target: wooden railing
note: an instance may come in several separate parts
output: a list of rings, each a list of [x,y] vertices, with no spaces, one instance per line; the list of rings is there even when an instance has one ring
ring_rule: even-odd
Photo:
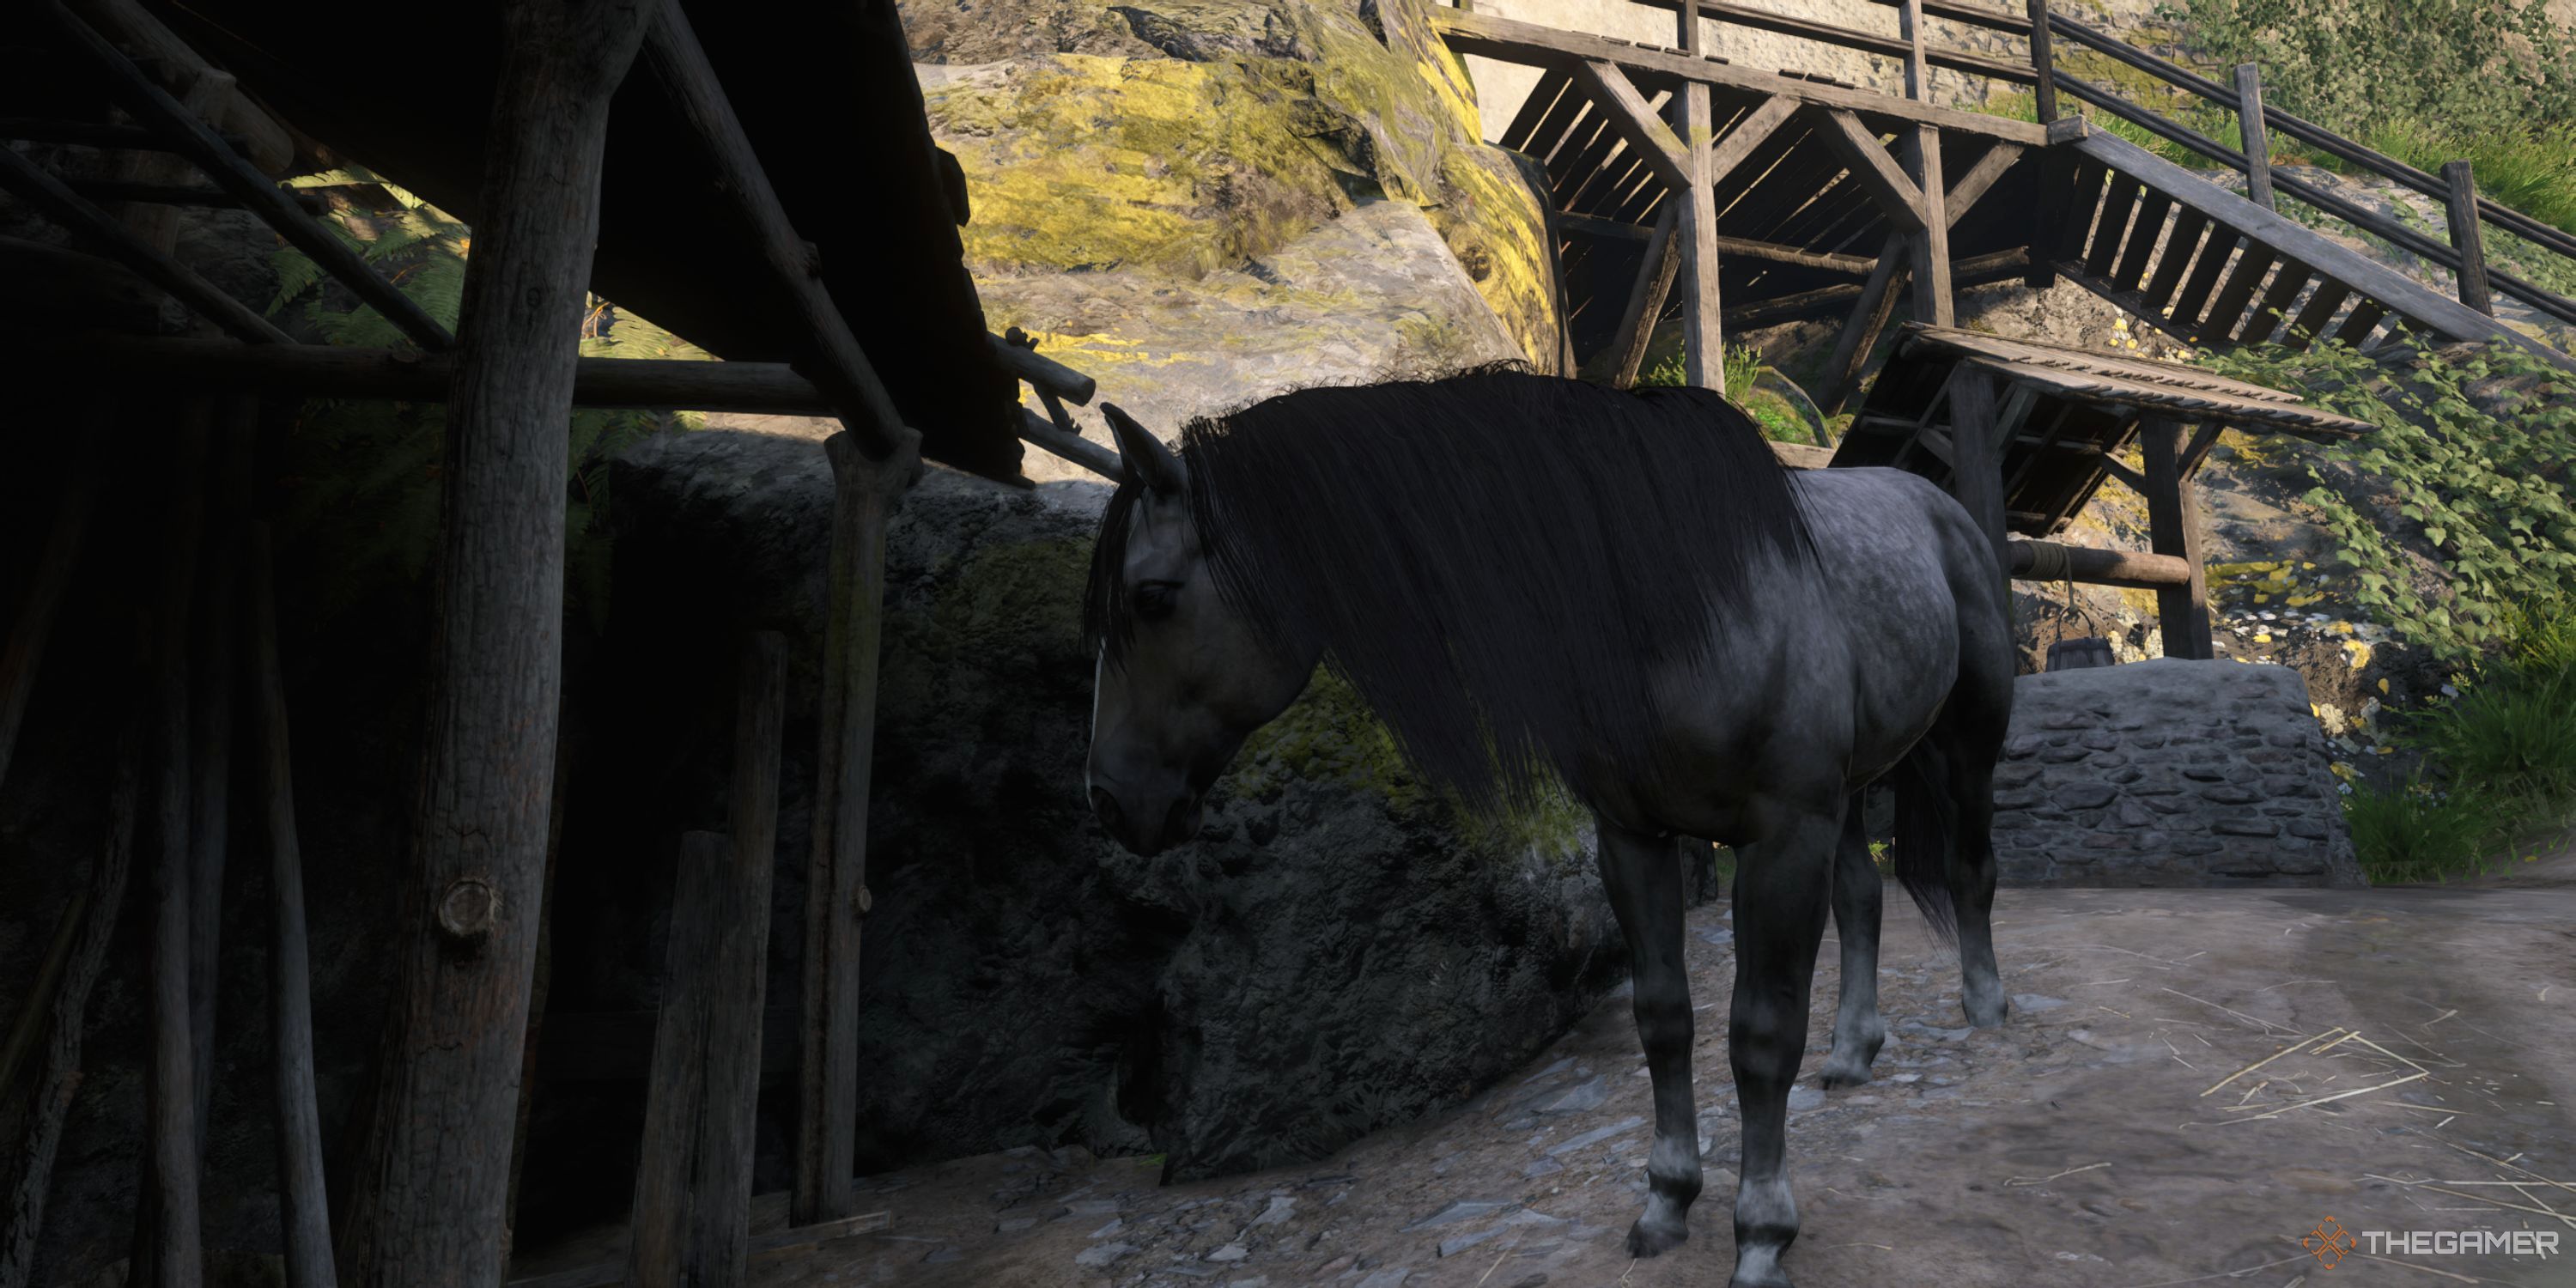
[[[2467,163],[2453,162],[2437,177],[2262,101],[2250,64],[2238,69],[2237,85],[2224,85],[2085,23],[2050,11],[2047,0],[2028,0],[2026,16],[1953,0],[1872,0],[1905,16],[1909,39],[1841,27],[1718,0],[1637,0],[1653,7],[1676,9],[1688,1],[1704,19],[1887,57],[2034,88],[2043,124],[2058,115],[2054,99],[2061,92],[2249,177],[2252,199],[2271,207],[2275,193],[2291,197],[2454,273],[2463,304],[2493,315],[2492,290],[2575,325],[2576,302],[2487,261],[2480,230],[2488,225],[2576,263],[2576,236],[2476,193]],[[2267,140],[2275,132],[2356,168],[2441,200],[2452,214],[2449,244],[2308,182],[2272,171]],[[2241,147],[2232,147],[2053,65],[2053,42],[2062,38],[2239,115]],[[1936,18],[2018,36],[2031,45],[2028,62],[2012,62],[1963,51],[1930,48],[1921,44],[1921,18]]]

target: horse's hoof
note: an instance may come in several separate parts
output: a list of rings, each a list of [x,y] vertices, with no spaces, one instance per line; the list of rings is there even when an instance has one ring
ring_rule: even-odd
[[[2009,1005],[2000,999],[1988,1005],[1971,1005],[1963,1007],[1969,1024],[1975,1028],[1994,1028],[2004,1024],[2009,1012]]]
[[[1862,1085],[1870,1081],[1872,1076],[1866,1064],[1855,1064],[1830,1059],[1821,1071],[1819,1080],[1822,1088],[1828,1090],[1837,1090]]]
[[[1632,1225],[1627,1244],[1629,1255],[1637,1259],[1653,1258],[1685,1242],[1688,1236],[1686,1225],[1678,1221],[1667,1223],[1652,1222],[1646,1218],[1641,1218]]]
[[[1751,1250],[1741,1254],[1729,1284],[1729,1288],[1792,1288],[1792,1280],[1779,1265],[1777,1253],[1767,1250]]]

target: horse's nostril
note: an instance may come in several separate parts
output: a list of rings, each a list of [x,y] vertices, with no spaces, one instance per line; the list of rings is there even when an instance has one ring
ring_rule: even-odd
[[[1123,823],[1123,813],[1114,796],[1104,788],[1095,786],[1090,789],[1090,803],[1101,823],[1114,834],[1120,833]]]

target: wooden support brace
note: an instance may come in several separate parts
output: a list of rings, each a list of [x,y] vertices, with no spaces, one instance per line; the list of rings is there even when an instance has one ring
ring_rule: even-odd
[[[1610,377],[1615,388],[1632,388],[1680,266],[1680,253],[1675,234],[1681,202],[1668,200],[1649,241],[1608,352],[1614,356]]]
[[[49,219],[172,296],[237,339],[252,343],[291,343],[291,337],[255,311],[230,296],[191,269],[129,232],[122,224],[14,151],[0,146],[0,187],[12,192]]]
[[[1830,128],[1820,132],[1849,165],[1855,177],[1886,218],[1908,233],[1923,229],[1923,192],[1901,168],[1878,138],[1851,110],[1833,109],[1826,113]]]
[[[1685,381],[1694,386],[1724,391],[1724,346],[1719,278],[1720,260],[1711,150],[1713,129],[1709,85],[1696,81],[1685,83],[1681,94],[1682,134],[1691,155],[1690,183],[1675,194],[1683,200],[1676,231],[1684,252]]]
[[[2495,307],[2483,246],[2477,194],[2471,161],[2455,160],[2443,164],[2442,174],[2448,189],[2446,200],[2448,231],[2450,243],[2463,260],[2457,278],[2457,294],[2462,304],[2492,317]]]
[[[2036,74],[2035,86],[2036,120],[2043,125],[2056,121],[2059,115],[2056,99],[2052,41],[2047,0],[2027,0],[2031,61]]]
[[[136,61],[182,81],[201,77],[212,70],[200,54],[136,0],[74,0],[74,9],[98,31],[135,56]],[[290,169],[295,161],[295,143],[288,129],[267,114],[229,82],[220,95],[203,104],[190,104],[205,120],[221,128],[224,143],[265,175],[282,175]],[[167,142],[147,131],[127,126],[152,141],[131,142],[111,137],[61,140],[103,147],[164,147]]]
[[[2140,428],[2140,443],[2144,455],[2152,548],[2155,553],[2183,559],[2191,572],[2185,584],[2159,587],[2157,594],[2165,656],[2207,660],[2214,657],[2204,573],[2197,547],[2197,502],[2183,468],[2184,453],[2183,426],[2171,420],[2150,417]]]
[[[1910,238],[1915,319],[1942,328],[1954,325],[1954,297],[1948,235],[1950,223],[1945,211],[1946,196],[1938,129],[1929,125],[1915,125],[1907,156],[1923,202],[1920,225]]]
[[[1690,184],[1690,156],[1687,147],[1668,125],[1656,117],[1652,107],[1620,68],[1606,61],[1587,60],[1568,63],[1568,71],[1602,109],[1609,124],[1648,167],[1667,184],[1679,191]]]
[[[2051,542],[2015,540],[2008,542],[2011,574],[2016,580],[2064,581],[2138,589],[2159,589],[2188,584],[2191,566],[2185,561],[2172,556],[2062,545]]]
[[[1906,233],[1892,233],[1880,249],[1876,268],[1864,282],[1839,335],[1825,369],[1830,382],[1821,408],[1829,414],[1839,413],[1857,392],[1857,377],[1893,313],[1897,275],[1904,271]]]
[[[1723,182],[1797,113],[1803,104],[1786,96],[1772,95],[1744,116],[1726,136],[1711,145],[1707,165],[1711,184]]]
[[[2024,155],[2025,149],[2018,145],[1998,141],[1958,181],[1950,186],[1943,203],[1943,218],[1947,226],[1954,228],[1962,218]]]
[[[1911,101],[1924,102],[1930,98],[1929,69],[1926,59],[1924,20],[1921,0],[1897,0],[1901,38],[1907,47],[1903,65],[1906,97]]]
[[[2237,99],[2240,141],[2248,166],[2248,199],[2267,210],[2277,209],[2273,188],[2258,64],[2248,62],[2235,67],[2233,77]]]

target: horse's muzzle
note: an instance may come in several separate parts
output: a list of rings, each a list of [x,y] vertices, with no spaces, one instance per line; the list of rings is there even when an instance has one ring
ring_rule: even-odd
[[[1187,841],[1199,830],[1201,818],[1197,796],[1191,795],[1174,801],[1160,819],[1140,825],[1129,816],[1114,794],[1105,788],[1095,785],[1089,790],[1090,802],[1096,816],[1110,835],[1131,852],[1142,857],[1151,857],[1174,845]]]

